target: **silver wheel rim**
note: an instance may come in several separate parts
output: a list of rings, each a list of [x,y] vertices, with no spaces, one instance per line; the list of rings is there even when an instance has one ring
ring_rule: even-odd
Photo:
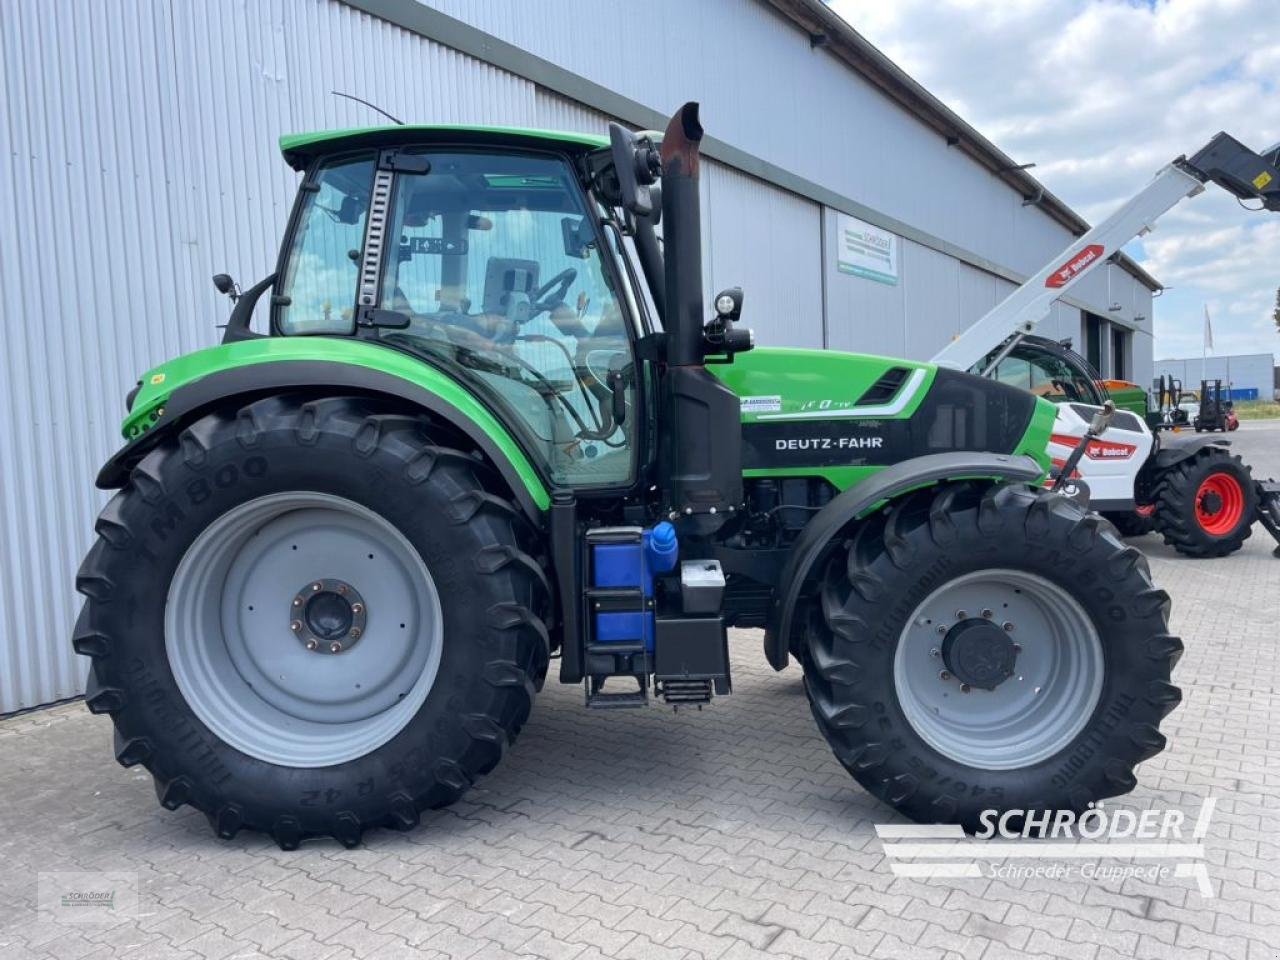
[[[1061,751],[1083,730],[1100,700],[1105,670],[1102,646],[1095,626],[1079,602],[1062,588],[1037,575],[1008,569],[991,569],[963,575],[936,590],[917,607],[899,639],[894,666],[895,690],[902,710],[915,731],[936,751],[964,765],[987,770],[1014,769],[1033,765]],[[959,624],[972,618],[991,620],[1019,646],[1011,675],[991,689],[965,684],[949,668],[942,654],[943,638]]]
[[[368,508],[334,495],[301,491],[267,495],[234,507],[207,527],[186,551],[170,584],[165,613],[166,651],[175,680],[191,709],[221,740],[245,754],[277,765],[306,768],[334,765],[366,755],[399,733],[424,704],[438,672],[442,646],[442,615],[435,583],[416,550],[392,524]],[[316,631],[299,629],[299,601],[311,590],[337,591],[349,583],[360,607],[348,625],[339,617],[313,617]],[[359,640],[336,652],[328,648],[333,641],[340,645],[353,624]],[[324,649],[308,648],[318,637],[326,639]]]

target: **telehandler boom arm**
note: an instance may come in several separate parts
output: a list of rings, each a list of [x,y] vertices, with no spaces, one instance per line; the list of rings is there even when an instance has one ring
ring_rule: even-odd
[[[1261,199],[1263,209],[1280,212],[1280,143],[1259,155],[1222,131],[1191,158],[1179,157],[1160,170],[1148,185],[1117,210],[1079,238],[932,358],[935,363],[963,370],[974,369],[992,351],[1004,344],[1004,348],[978,374],[994,368],[1020,337],[1030,333],[1050,312],[1051,304],[1096,267],[1116,254],[1124,244],[1153,230],[1156,221],[1184,198],[1202,193],[1205,182],[1213,181],[1241,200]]]

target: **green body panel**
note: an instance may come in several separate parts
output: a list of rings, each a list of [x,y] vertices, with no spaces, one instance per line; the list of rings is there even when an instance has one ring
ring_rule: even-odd
[[[822,419],[820,411],[847,409],[889,369],[897,367],[924,371],[924,379],[906,406],[891,418],[909,419],[927,392],[937,368],[932,364],[871,355],[802,348],[757,347],[749,352],[737,355],[733,363],[712,365],[707,368],[742,398],[780,397],[780,408],[767,411],[788,414],[814,413],[814,419]],[[755,422],[765,411],[762,407],[743,407],[743,423]]]
[[[743,400],[741,423],[756,423],[782,415],[801,421],[825,420],[827,411],[843,411],[855,408],[857,399],[891,368],[905,368],[911,373],[892,403],[877,405],[877,413],[868,412],[866,419],[883,420],[911,419],[931,389],[937,368],[931,363],[868,355],[799,348],[758,348],[735,357],[733,363],[707,367]],[[846,489],[884,469],[880,465],[791,466],[747,469],[744,477],[818,476],[826,480],[839,490]],[[1047,474],[1050,464],[1047,448],[1055,416],[1053,404],[1038,397],[1029,424],[1014,454],[1031,456]]]
[[[287,161],[296,168],[304,166],[309,158],[317,155],[333,153],[374,139],[393,138],[398,142],[407,143],[416,139],[439,139],[442,134],[488,135],[513,140],[544,141],[546,146],[597,149],[609,147],[609,139],[603,136],[529,128],[464,125],[396,125],[290,134],[279,137],[279,146]]]
[[[926,393],[936,368],[926,363],[915,363],[877,356],[810,349],[758,347],[749,352],[737,355],[732,364],[713,365],[708,368],[741,398],[780,397],[779,413],[817,412],[823,404],[847,407],[891,367],[900,366],[927,371],[921,388],[899,416],[906,418],[913,413]],[[744,470],[746,477],[820,476],[839,490],[847,489],[882,469],[875,466],[826,466],[813,468],[773,468]],[[742,423],[757,422],[763,408],[743,405]]]
[[[352,338],[304,337],[275,337],[235,342],[180,356],[148,371],[142,378],[142,386],[122,427],[123,436],[132,440],[149,428],[174,390],[213,373],[252,365],[288,361],[332,362],[373,369],[402,379],[441,398],[483,431],[509,460],[534,502],[543,510],[550,506],[550,496],[533,465],[502,423],[462,385],[434,367],[390,348]]]
[[[1055,404],[1042,397],[1037,397],[1032,416],[1024,435],[1012,454],[1032,457],[1040,466],[1046,476],[1051,468],[1051,459],[1048,452],[1048,446],[1056,416]]]

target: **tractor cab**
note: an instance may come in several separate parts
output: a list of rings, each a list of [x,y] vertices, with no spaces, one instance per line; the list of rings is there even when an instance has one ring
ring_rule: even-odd
[[[376,341],[438,366],[500,411],[555,484],[577,487],[625,484],[635,474],[638,379],[633,344],[653,323],[625,280],[628,268],[619,232],[601,217],[602,209],[580,185],[581,157],[600,146],[597,138],[564,139],[511,130],[502,151],[484,147],[485,134],[463,136],[448,128],[398,127],[284,143],[286,158],[307,171],[278,267],[270,319],[271,334],[280,337],[351,336]]]

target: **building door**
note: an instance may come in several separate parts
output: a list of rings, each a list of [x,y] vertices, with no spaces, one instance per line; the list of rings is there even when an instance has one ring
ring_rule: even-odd
[[[1117,326],[1112,327],[1112,365],[1111,378],[1119,380],[1128,380],[1130,376],[1129,351],[1131,336],[1130,332]]]
[[[1102,349],[1102,330],[1103,322],[1102,318],[1090,313],[1084,313],[1086,358],[1092,367],[1101,372],[1103,364]]]

